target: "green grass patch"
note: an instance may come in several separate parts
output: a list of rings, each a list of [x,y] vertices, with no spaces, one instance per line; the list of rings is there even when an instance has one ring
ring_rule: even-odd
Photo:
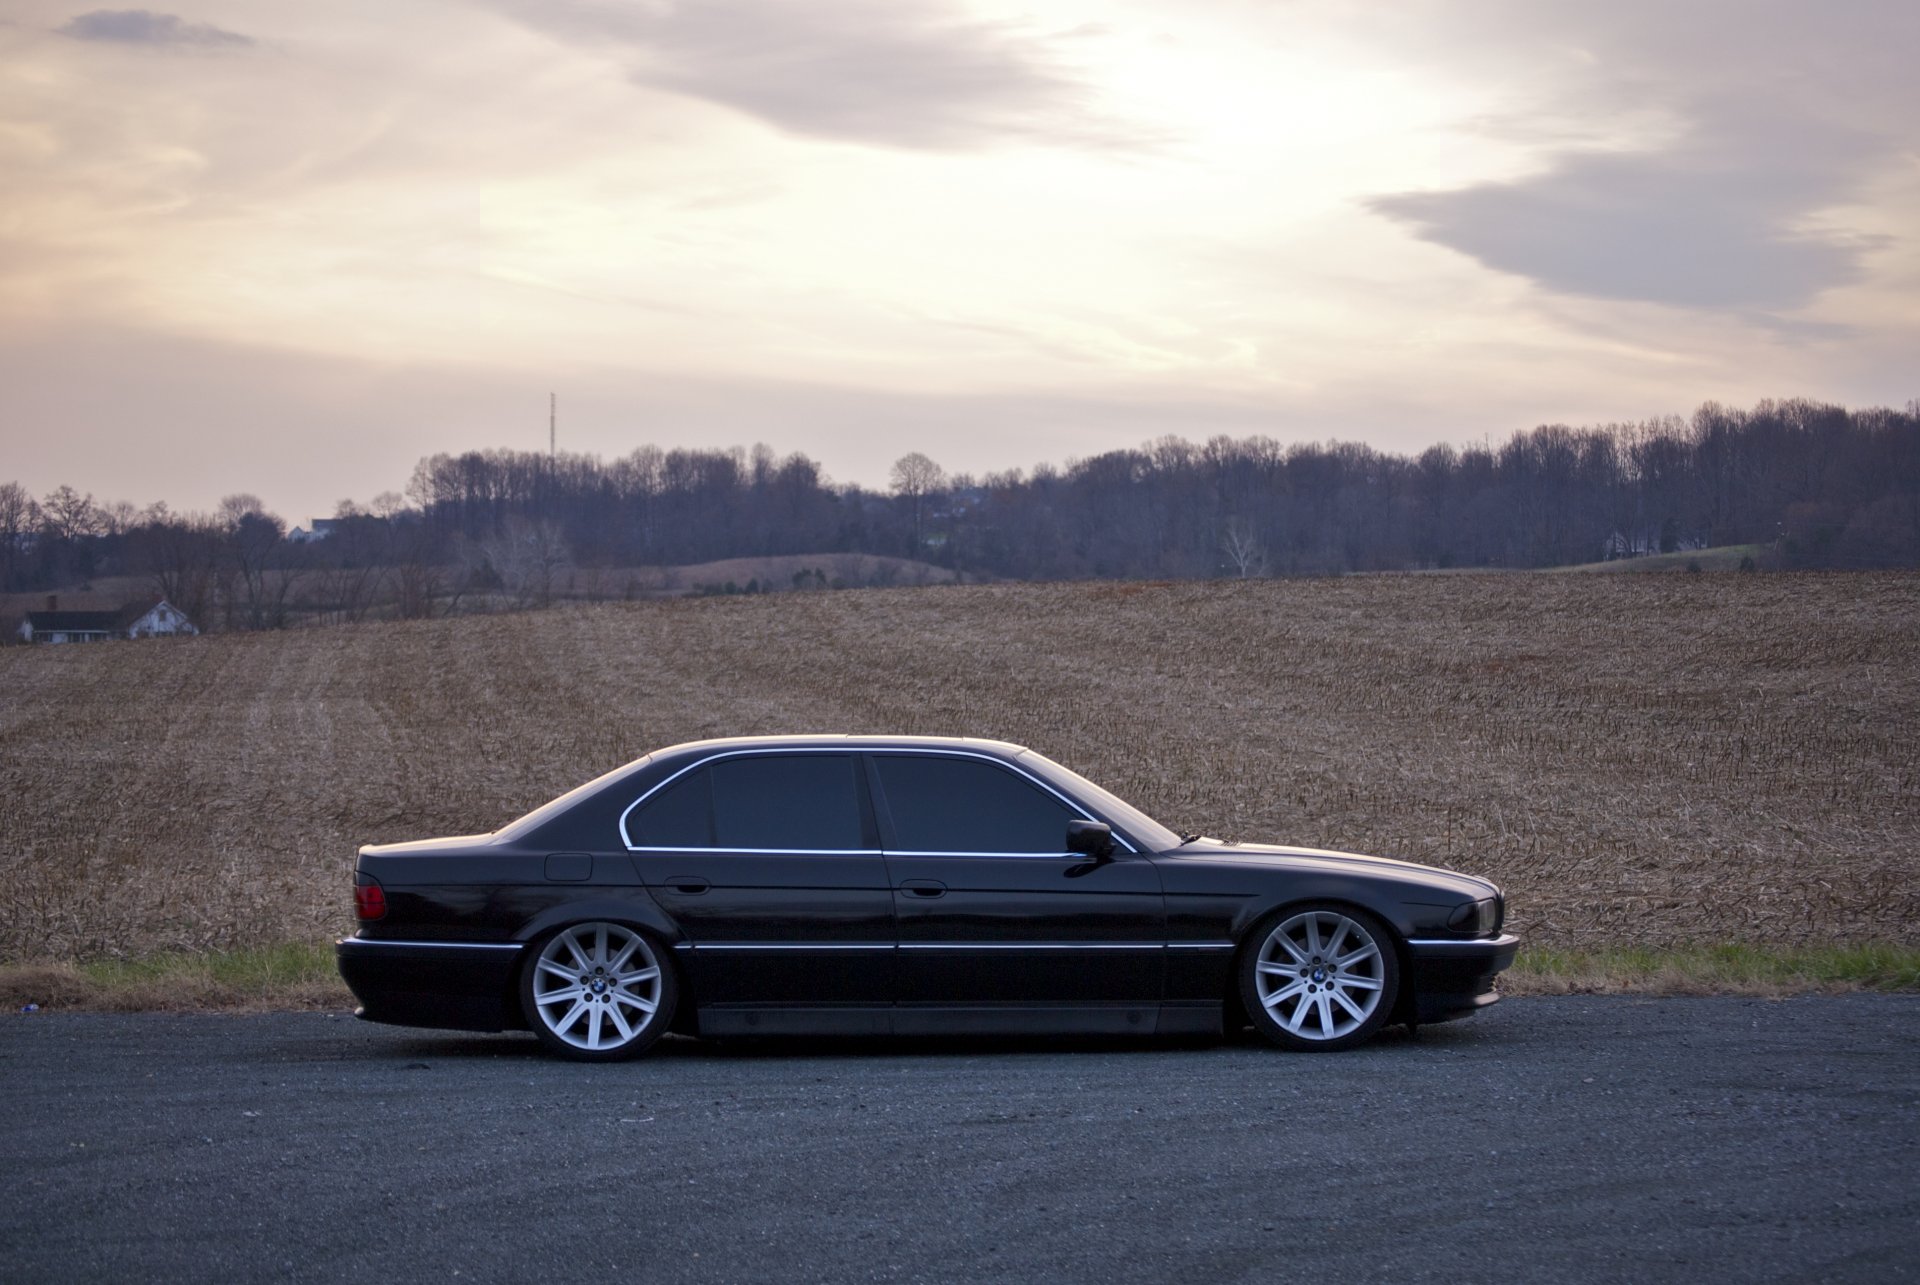
[[[1772,546],[1763,544],[1742,544],[1687,551],[1631,557],[1542,569],[1549,572],[1638,573],[1683,572],[1693,565],[1703,572],[1738,571],[1744,558],[1749,559],[1758,567],[1766,567],[1774,552]]]
[[[1593,993],[1726,994],[1779,994],[1845,990],[1920,991],[1920,948],[1886,943],[1867,943],[1842,946],[1774,947],[1740,944],[1706,945],[1664,949],[1629,947],[1585,951],[1535,947],[1523,948],[1503,987],[1517,994]]]
[[[189,986],[211,985],[245,992],[276,993],[289,987],[339,980],[332,943],[285,943],[269,947],[222,952],[165,954],[138,959],[89,961],[76,969],[86,979],[109,990],[173,983]]]
[[[86,1011],[165,1011],[348,1008],[353,1002],[338,973],[331,943],[294,942],[249,949],[203,952],[171,952],[131,959],[99,959],[75,963],[25,963],[0,965],[0,1001],[16,1010],[34,1003],[47,1010]]]

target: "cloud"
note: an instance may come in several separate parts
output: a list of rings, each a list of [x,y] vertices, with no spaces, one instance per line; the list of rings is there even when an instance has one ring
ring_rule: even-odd
[[[103,10],[77,15],[59,29],[59,33],[78,40],[160,47],[224,48],[253,46],[252,38],[207,24],[186,22],[174,15],[141,10]]]
[[[1087,106],[1087,85],[1056,57],[1050,41],[1010,25],[965,19],[929,6],[894,0],[680,0],[651,4],[588,0],[495,0],[522,23],[572,43],[618,49],[634,82],[731,107],[789,133],[910,149],[963,150],[1013,138],[1117,148],[1138,141]]]
[[[1564,153],[1546,172],[1513,182],[1481,184],[1450,191],[1396,194],[1372,199],[1369,209],[1412,226],[1420,237],[1468,254],[1489,267],[1530,277],[1548,289],[1579,295],[1707,308],[1774,309],[1801,307],[1822,291],[1857,279],[1863,253],[1879,243],[1871,238],[1805,230],[1809,215],[1844,198],[1867,148],[1862,141],[1834,135],[1820,148],[1800,152],[1788,145],[1769,158],[1763,129],[1745,137],[1697,138],[1660,153]]]
[[[1785,3],[1710,0],[1678,7],[1625,0],[1621,5],[1547,13],[1528,3],[1477,5],[1469,38],[1492,45],[1502,63],[1539,68],[1533,92],[1508,101],[1504,114],[1478,122],[1478,133],[1535,147],[1540,169],[1528,177],[1436,191],[1381,194],[1364,206],[1410,227],[1416,235],[1563,294],[1724,310],[1793,309],[1863,277],[1865,255],[1888,244],[1887,238],[1846,232],[1837,211],[1860,198],[1877,178],[1900,170],[1915,146],[1916,81],[1897,55],[1920,31],[1913,6],[1854,0],[1836,14]]]

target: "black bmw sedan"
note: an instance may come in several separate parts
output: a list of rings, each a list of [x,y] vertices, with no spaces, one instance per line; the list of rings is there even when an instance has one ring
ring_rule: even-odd
[[[1516,954],[1499,889],[1483,879],[1389,859],[1180,835],[1072,771],[1017,745],[973,739],[800,736],[715,740],[665,748],[572,791],[492,834],[362,847],[354,876],[359,932],[337,944],[339,968],[371,1022],[483,1031],[528,1028],[560,1055],[595,1060],[636,1056],[670,1029],[698,1035],[1016,1033],[1205,1034],[1248,1023],[1282,1048],[1328,1050],[1359,1044],[1387,1023],[1433,1023],[1467,1015],[1498,998],[1493,981]]]

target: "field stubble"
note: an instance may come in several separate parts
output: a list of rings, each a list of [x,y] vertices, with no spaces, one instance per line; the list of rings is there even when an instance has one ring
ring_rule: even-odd
[[[347,879],[357,844],[485,830],[650,748],[705,736],[805,731],[976,735],[1022,742],[1080,770],[1175,826],[1228,836],[1370,851],[1488,874],[1508,889],[1514,928],[1549,948],[1920,941],[1920,575],[1801,574],[1721,577],[1391,576],[1339,580],[990,586],[631,603],[511,615],[175,641],[0,651],[1,961],[98,959],[315,941],[349,929]]]

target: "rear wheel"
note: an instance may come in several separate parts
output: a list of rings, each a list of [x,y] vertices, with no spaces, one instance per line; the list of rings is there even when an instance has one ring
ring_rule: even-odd
[[[553,1051],[577,1060],[615,1060],[637,1056],[651,1046],[670,1025],[677,1000],[677,983],[665,954],[642,932],[615,922],[590,922],[563,928],[545,939],[521,980],[522,1008],[534,1033]]]
[[[1386,1021],[1393,1008],[1399,986],[1399,964],[1389,932],[1375,917],[1348,906],[1311,905],[1285,909],[1258,929],[1242,953],[1239,971],[1242,1000],[1255,1028],[1272,1043],[1290,1049],[1331,1050],[1349,1047],[1370,1038]]]

